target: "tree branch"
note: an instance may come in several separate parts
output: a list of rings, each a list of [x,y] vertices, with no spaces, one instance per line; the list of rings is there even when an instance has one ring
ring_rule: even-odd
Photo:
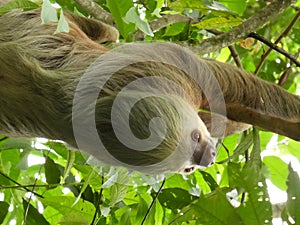
[[[284,72],[280,77],[278,83],[279,86],[283,86],[287,79],[291,71],[291,70],[293,63],[292,61],[290,64],[290,65]],[[297,58],[299,57],[300,53],[300,48],[298,48],[298,52],[296,53],[294,57]]]
[[[166,178],[165,178],[162,183],[157,193],[156,194],[156,195],[153,199],[149,207],[148,208],[148,209],[142,221],[141,225],[143,225],[145,222],[147,218],[151,211],[151,210],[153,207],[158,197],[162,190],[162,188],[163,188],[166,181]]]
[[[241,24],[235,27],[231,30],[220,35],[201,41],[198,46],[194,46],[193,51],[198,54],[202,54],[217,51],[225,47],[233,44],[237,41],[248,37],[248,34],[255,31],[266,23],[272,18],[277,15],[290,5],[292,4],[292,0],[274,0],[273,2]]]
[[[180,22],[188,23],[191,22],[191,18],[189,18],[183,15],[179,14],[174,14],[176,15],[165,15],[160,18],[154,20],[149,22],[149,24],[152,30],[154,31],[159,30],[169,25]]]
[[[272,49],[273,49],[278,52],[282,54],[292,61],[293,63],[299,67],[300,67],[300,63],[295,57],[291,55],[287,52],[281,48],[277,46],[278,45],[272,43],[263,37],[255,33],[251,33],[250,32],[249,37],[252,37],[262,42],[268,46]]]
[[[237,67],[242,69],[243,68],[238,53],[233,45],[232,45],[228,46],[228,47],[235,62],[237,66]],[[208,29],[210,30],[206,30],[209,32],[216,35],[221,35],[223,32],[213,29]]]
[[[274,43],[276,46],[280,41],[281,39],[287,36],[289,32],[295,24],[299,18],[300,16],[300,11],[298,11],[298,12],[294,18],[289,25],[277,39]],[[272,50],[272,48],[270,48],[262,55],[261,60],[256,68],[255,72],[253,73],[256,75],[258,74],[265,60]]]
[[[114,20],[112,16],[109,12],[106,11],[92,0],[73,0],[79,5],[87,12],[95,18],[107,24],[112,25],[114,24]]]
[[[21,188],[28,192],[29,192],[41,198],[45,198],[43,196],[37,193],[32,190],[31,190],[25,186],[24,186],[18,182],[11,178],[7,175],[4,173],[0,171],[0,175],[1,175],[10,181],[17,185],[18,188]],[[1,189],[4,187],[0,186],[0,190]]]

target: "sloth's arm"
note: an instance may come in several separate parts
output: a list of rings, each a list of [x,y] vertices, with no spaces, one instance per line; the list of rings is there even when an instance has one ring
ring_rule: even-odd
[[[275,84],[270,83],[243,71],[233,66],[211,60],[205,60],[206,63],[213,72],[218,81],[223,93],[226,104],[227,116],[230,120],[251,124],[279,134],[287,136],[300,142],[300,97],[290,93]],[[208,109],[208,105],[204,103],[203,108]]]
[[[68,18],[68,21],[71,21],[77,25],[89,38],[98,43],[113,42],[115,42],[119,37],[119,33],[117,29],[98,20],[90,19],[85,17],[79,16],[73,13],[66,13],[66,17]]]

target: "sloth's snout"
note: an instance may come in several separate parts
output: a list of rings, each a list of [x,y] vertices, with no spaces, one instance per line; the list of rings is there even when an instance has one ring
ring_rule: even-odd
[[[203,167],[207,167],[213,164],[214,164],[216,156],[216,149],[214,144],[210,139],[208,142],[200,143],[197,146],[193,155],[193,159],[194,163],[198,165]]]

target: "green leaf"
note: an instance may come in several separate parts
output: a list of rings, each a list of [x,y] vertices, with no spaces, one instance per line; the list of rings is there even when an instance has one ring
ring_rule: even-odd
[[[19,149],[30,150],[34,149],[33,147],[33,143],[34,139],[32,138],[11,138],[3,142],[0,142],[0,150],[15,149]]]
[[[251,160],[248,162],[246,166],[253,167],[257,167],[257,165],[260,169],[262,165],[261,158],[260,140],[259,131],[255,128],[254,127],[252,132],[253,134],[253,148],[250,156]]]
[[[81,199],[74,205],[72,204],[74,203],[76,199],[75,197],[67,196],[49,196],[39,200],[46,206],[50,206],[55,209],[60,213],[63,215],[71,215],[76,214],[82,217],[87,219],[85,220],[91,221],[93,217],[95,210],[95,208],[93,204],[87,201],[85,201]]]
[[[171,176],[166,180],[164,187],[164,189],[171,188],[179,188],[183,189],[187,191],[191,189],[193,186],[193,184],[192,184],[185,179],[181,174],[175,174]]]
[[[220,52],[220,53],[216,59],[217,61],[226,62],[229,58],[231,55],[229,48],[223,48]]]
[[[176,214],[175,219],[176,224],[182,224],[182,222],[188,222],[192,221],[196,223],[193,224],[217,225],[225,225],[229,224],[240,225],[244,225],[241,220],[240,216],[238,214],[236,209],[232,206],[227,198],[225,193],[223,193],[220,189],[216,189],[215,191],[208,195],[201,195],[200,198],[184,208],[180,212],[180,216]]]
[[[164,36],[175,36],[179,34],[183,31],[186,26],[186,23],[175,23],[167,27],[165,32]]]
[[[123,19],[130,8],[134,6],[132,1],[124,0],[117,0],[119,1],[113,0],[107,0],[107,5],[114,18],[115,22],[116,21],[118,29],[121,35],[126,39],[129,35],[129,34],[135,30],[135,25],[130,23],[131,24],[127,24]]]
[[[112,175],[108,178],[108,180],[103,183],[102,188],[109,188],[113,186],[113,183],[114,185],[117,181],[118,177],[118,173],[116,173]]]
[[[27,214],[25,215],[26,210],[25,210],[27,207],[27,201],[25,200],[23,200],[24,216],[26,216],[26,220],[27,224],[34,225],[51,225],[47,221],[42,214],[39,213],[37,209],[30,204],[29,203],[29,208]]]
[[[188,205],[194,200],[197,198],[191,195],[190,195],[188,191],[180,189],[181,188],[170,188],[166,189],[163,189],[158,198],[161,204],[165,207],[172,209],[179,209],[184,207]]]
[[[263,163],[268,167],[270,175],[270,179],[274,185],[275,185],[282,190],[284,190],[285,191],[287,187],[285,181],[287,180],[288,174],[288,165],[282,160],[278,157],[274,156],[267,156],[263,158]]]
[[[132,225],[133,224],[141,224],[142,221],[147,211],[149,206],[148,205],[144,198],[142,198],[139,194],[139,203],[132,206],[131,216],[130,220]]]
[[[42,23],[44,24],[52,22],[57,22],[58,20],[57,13],[56,9],[52,6],[49,0],[44,0],[42,5],[41,16]]]
[[[300,221],[300,181],[298,173],[295,171],[293,169],[291,165],[289,165],[289,173],[287,182],[288,190],[287,188],[288,198],[286,208],[287,214],[289,218],[289,221],[291,221],[290,217],[295,222],[293,223],[288,223],[291,224],[298,224]]]
[[[0,151],[0,171],[6,174],[11,178],[13,179],[17,179],[18,178],[20,174],[20,170],[18,167],[18,166],[20,162],[20,151],[17,149],[11,149],[7,151]],[[0,177],[0,184],[9,184],[10,182],[5,178],[1,176]]]
[[[237,147],[235,149],[233,154],[228,158],[219,162],[220,163],[224,163],[230,161],[232,159],[234,159],[242,154],[247,150],[249,150],[249,149],[253,143],[253,137],[252,133],[250,133],[245,136],[246,135],[243,135],[241,140]]]
[[[238,209],[245,225],[252,225],[271,224],[272,220],[272,209],[267,190],[267,186],[264,179],[261,171],[256,167],[252,167],[244,169],[242,177],[244,179],[240,181],[244,184],[241,186],[245,189],[248,194],[248,198],[245,204]]]
[[[202,175],[204,179],[209,186],[211,190],[212,191],[213,191],[217,188],[219,187],[215,180],[214,179],[210,174],[205,172],[206,171],[200,171],[200,172]]]
[[[76,201],[72,204],[78,204],[76,203],[80,200],[81,196],[84,192],[90,183],[91,178],[92,178],[95,173],[95,170],[91,170],[89,175],[88,176],[86,180],[81,188],[80,192],[76,199]]]
[[[164,211],[162,206],[161,205],[159,201],[156,201],[155,204],[154,209],[155,209],[152,213],[153,216],[154,214],[153,222],[152,224],[160,225],[164,223],[162,223],[163,221]]]
[[[125,16],[124,21],[128,23],[132,23],[134,24],[142,31],[146,34],[150,36],[154,36],[154,35],[148,23],[142,20],[138,14],[136,9],[135,7],[131,7],[128,11]]]
[[[116,171],[118,175],[117,178],[116,182],[113,184],[110,190],[111,199],[110,200],[110,206],[112,206],[123,200],[127,192],[128,188],[128,183],[127,183],[129,178],[128,175],[128,171],[124,169],[121,168]]]
[[[240,163],[229,162],[228,165],[228,170],[227,168],[229,180],[229,185],[232,187],[238,187],[240,186],[241,178],[242,180],[241,175],[242,167]]]
[[[233,11],[240,15],[244,15],[243,14],[246,8],[247,4],[247,2],[246,1],[236,0],[219,0],[219,2],[223,4],[231,11]]]
[[[65,168],[63,178],[62,183],[64,183],[66,179],[69,175],[70,172],[73,167],[75,160],[75,151],[68,151],[68,155],[67,164]]]
[[[254,144],[252,152],[250,156],[250,160],[246,164],[243,170],[242,169],[241,177],[239,182],[239,186],[247,193],[248,197],[247,201],[241,206],[238,210],[245,225],[251,225],[272,224],[272,208],[269,197],[267,189],[267,185],[261,169],[261,164],[259,142],[259,137],[258,133],[254,128],[253,134]]]
[[[118,224],[123,225],[131,225],[130,218],[131,213],[131,209],[129,207],[122,215],[120,219],[120,223]]]
[[[88,225],[90,224],[90,220],[87,218],[82,216],[82,215],[75,213],[67,213],[69,214],[65,214],[60,218],[59,223],[59,225]]]
[[[203,14],[205,15],[210,14],[216,16],[223,16],[236,15],[236,14],[232,12],[227,8],[223,5],[215,1],[208,1],[204,0],[200,1],[190,0],[177,0],[179,1],[172,2],[170,5],[171,9],[176,10],[174,11],[184,12],[186,8],[187,9],[190,9],[197,10]]]
[[[69,31],[69,27],[68,23],[65,18],[63,12],[63,10],[61,10],[60,13],[60,17],[58,23],[57,28],[55,32],[55,34],[62,32],[64,32],[68,33]]]
[[[111,195],[110,206],[113,206],[119,202],[123,200],[126,195],[128,188],[128,186],[127,185],[119,184],[115,184],[111,187],[110,191]]]
[[[31,1],[27,0],[13,0],[15,1],[11,1],[4,5],[5,6],[0,7],[0,15],[10,12],[11,10],[18,9],[30,10],[38,8],[38,5],[35,3]]]
[[[288,140],[288,144],[284,144],[280,146],[279,145],[280,149],[285,150],[285,149],[299,160],[297,161],[300,161],[300,150],[299,152],[300,146],[300,142],[299,142],[292,140]]]
[[[0,201],[0,223],[1,225],[4,220],[8,212],[9,204],[6,202],[4,202]]]
[[[60,182],[61,177],[62,173],[61,172],[63,169],[60,165],[56,164],[53,160],[48,157],[47,156],[46,161],[44,166],[45,168],[45,172],[46,180],[48,184],[59,184]]]
[[[183,12],[186,8],[195,9],[199,11],[203,14],[208,14],[206,13],[210,10],[209,7],[208,7],[202,3],[202,1],[186,0],[180,0],[173,2],[170,4],[170,8],[175,11]]]
[[[238,25],[242,23],[242,20],[239,18],[233,16],[230,16],[226,17],[215,17],[207,19],[204,20],[198,23],[192,25],[200,29],[217,29],[237,26]]]

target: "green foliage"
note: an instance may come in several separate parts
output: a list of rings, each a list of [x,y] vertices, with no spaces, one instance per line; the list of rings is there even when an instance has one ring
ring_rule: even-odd
[[[21,225],[25,217],[28,225],[41,224],[82,225],[91,224],[95,225],[110,224],[132,225],[141,224],[144,219],[146,225],[154,224],[158,225],[173,224],[211,225],[244,224],[248,225],[263,224],[272,224],[272,193],[268,193],[267,181],[271,181],[273,185],[287,193],[288,198],[284,209],[281,213],[282,220],[289,224],[299,224],[300,183],[298,174],[288,162],[300,162],[300,143],[268,132],[259,131],[255,129],[243,134],[236,134],[224,139],[218,150],[217,163],[211,167],[185,176],[176,174],[167,176],[163,189],[158,193],[163,178],[128,172],[122,168],[112,168],[92,166],[86,163],[86,157],[79,152],[70,150],[63,143],[52,141],[45,142],[33,139],[17,139],[0,137],[0,224],[9,224],[12,220]],[[198,45],[200,40],[214,36],[204,29],[215,29],[226,31],[239,24],[265,6],[265,1],[214,0],[179,0],[175,1],[151,0],[138,1],[124,0],[96,0],[97,4],[112,14],[121,35],[120,42],[134,41],[136,33],[143,32],[146,41],[168,41]],[[53,8],[49,1],[44,1],[43,6],[28,0],[15,0],[0,8],[0,15],[21,7],[26,10],[42,7],[43,11],[42,17],[43,22],[60,21],[56,32],[68,32],[68,27],[63,15],[63,10],[71,10],[87,16],[90,14],[73,1],[63,0],[56,1],[63,9],[59,11]],[[234,45],[239,56],[244,69],[253,72],[260,61],[262,54],[269,48],[254,40],[246,45],[242,40]],[[276,83],[287,69],[290,60],[272,50],[258,74],[263,79]],[[276,40],[297,13],[290,7],[256,32],[272,41]],[[279,45],[292,55],[297,53],[300,41],[300,22],[294,25],[289,34]],[[175,22],[152,31],[150,27],[152,22],[164,16],[177,13],[196,20],[196,23]],[[299,70],[292,65],[290,73],[283,87],[293,93],[299,92],[300,86]],[[204,55],[232,64],[233,58],[228,49],[224,47],[221,51]],[[36,194],[33,198],[29,198],[31,190]],[[152,209],[147,211],[153,202]]]
[[[0,8],[0,15],[12,11],[10,10],[19,9],[30,10],[38,8],[38,5],[35,3],[29,0],[15,0],[8,2],[6,5]]]
[[[128,24],[124,19],[124,18],[129,10],[134,6],[132,1],[124,0],[114,1],[116,0],[107,0],[107,5],[117,24],[118,29],[121,35],[126,39],[130,33],[134,31],[135,27],[136,26],[132,23],[130,23]]]
[[[298,173],[294,171],[290,164],[289,167],[289,174],[287,182],[288,188],[288,198],[285,211],[283,212],[283,216],[288,223],[291,224],[296,224],[298,220],[299,222],[300,210],[300,188],[299,190],[300,181]]]
[[[135,7],[131,7],[127,12],[124,18],[124,21],[128,23],[136,24],[137,27],[146,34],[150,36],[154,36],[154,35],[148,23],[144,21],[140,18],[140,16],[137,12]]]

